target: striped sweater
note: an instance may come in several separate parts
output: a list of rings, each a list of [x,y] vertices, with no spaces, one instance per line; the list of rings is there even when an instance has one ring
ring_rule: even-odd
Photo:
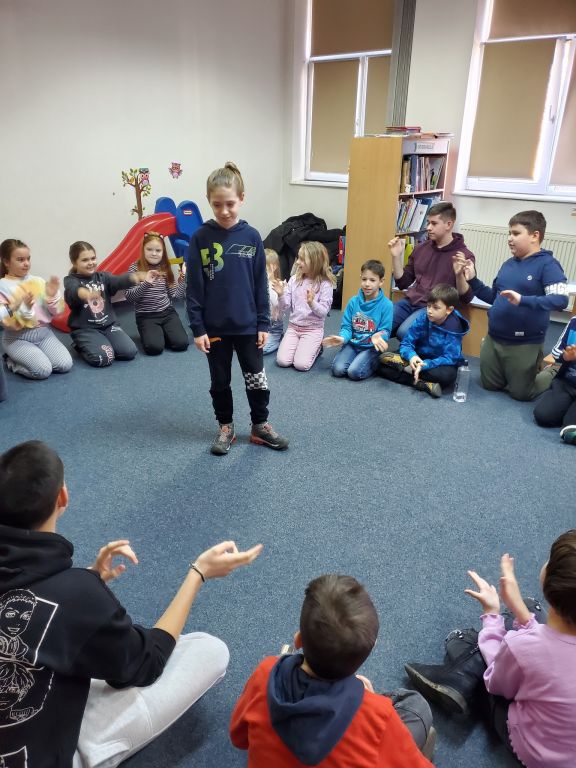
[[[183,299],[186,293],[186,284],[185,280],[178,280],[169,288],[165,277],[161,276],[152,283],[145,281],[125,291],[126,300],[134,303],[136,314],[156,312],[160,312],[164,311],[170,307],[173,299]],[[128,272],[138,272],[138,267],[136,261],[129,268]]]

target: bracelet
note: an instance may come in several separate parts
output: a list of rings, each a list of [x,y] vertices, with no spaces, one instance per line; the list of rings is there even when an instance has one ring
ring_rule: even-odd
[[[205,583],[206,579],[202,572],[199,570],[195,563],[191,563],[190,565],[190,569],[195,571],[201,578],[202,582]]]

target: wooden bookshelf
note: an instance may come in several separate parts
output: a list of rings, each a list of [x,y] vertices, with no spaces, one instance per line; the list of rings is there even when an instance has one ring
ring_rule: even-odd
[[[358,292],[361,263],[371,258],[378,259],[385,265],[386,275],[384,291],[388,297],[391,293],[392,266],[388,243],[397,233],[399,203],[437,195],[443,198],[449,147],[449,138],[430,138],[415,136],[380,136],[376,137],[359,137],[352,140],[349,173],[345,264],[343,290],[343,307],[350,298]],[[408,181],[402,179],[403,161],[413,156],[420,158],[442,158],[442,166],[433,189],[426,189],[426,179],[419,175],[423,189]],[[411,183],[410,191],[401,185]],[[403,235],[412,233],[409,228]],[[416,181],[413,174],[412,182]]]

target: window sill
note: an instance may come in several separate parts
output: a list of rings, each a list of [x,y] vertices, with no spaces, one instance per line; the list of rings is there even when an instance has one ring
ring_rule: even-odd
[[[329,181],[315,180],[298,179],[294,179],[289,182],[291,186],[303,186],[324,187],[342,189],[348,189],[348,182]]]
[[[492,191],[484,191],[464,189],[455,189],[453,195],[464,196],[507,199],[530,200],[544,202],[575,203],[576,197],[533,194],[496,192]]]

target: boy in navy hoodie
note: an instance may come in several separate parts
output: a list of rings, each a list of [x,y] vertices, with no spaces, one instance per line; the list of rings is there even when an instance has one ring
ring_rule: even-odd
[[[376,695],[369,679],[356,675],[357,670],[371,653],[377,638],[379,623],[375,607],[363,586],[350,576],[331,574],[314,579],[306,589],[300,619],[300,628],[294,638],[294,645],[304,652],[263,659],[249,679],[234,709],[230,727],[231,740],[237,748],[248,750],[250,768],[294,768],[319,765],[323,768],[430,768],[431,764],[424,755],[432,756],[435,737],[430,708],[418,693],[401,689],[389,695]]]
[[[369,377],[377,370],[379,354],[387,350],[392,324],[393,304],[383,293],[382,288],[385,272],[383,264],[377,260],[368,260],[361,266],[361,287],[357,295],[349,300],[342,318],[340,334],[326,337],[322,343],[327,347],[343,344],[342,348],[335,357],[332,364],[332,374],[336,377],[348,377],[354,380],[361,380]]]
[[[468,284],[476,296],[492,306],[488,313],[488,334],[482,344],[480,355],[481,384],[486,390],[507,391],[512,398],[523,401],[532,400],[550,386],[549,376],[537,376],[543,356],[542,349],[551,311],[562,311],[568,304],[567,279],[560,264],[551,252],[540,247],[545,234],[546,221],[541,212],[530,210],[518,213],[510,219],[508,244],[512,255],[501,267],[491,287],[486,286],[477,278],[474,265],[460,253],[454,257],[454,269],[459,290]]]
[[[453,384],[456,378],[458,367],[465,363],[462,353],[462,339],[469,330],[469,323],[455,308],[459,301],[458,291],[449,284],[439,284],[432,289],[427,297],[427,309],[417,317],[408,330],[400,345],[399,354],[391,353],[383,354],[380,358],[381,365],[380,372],[383,377],[396,382],[412,386],[435,397],[442,396],[442,388]]]

